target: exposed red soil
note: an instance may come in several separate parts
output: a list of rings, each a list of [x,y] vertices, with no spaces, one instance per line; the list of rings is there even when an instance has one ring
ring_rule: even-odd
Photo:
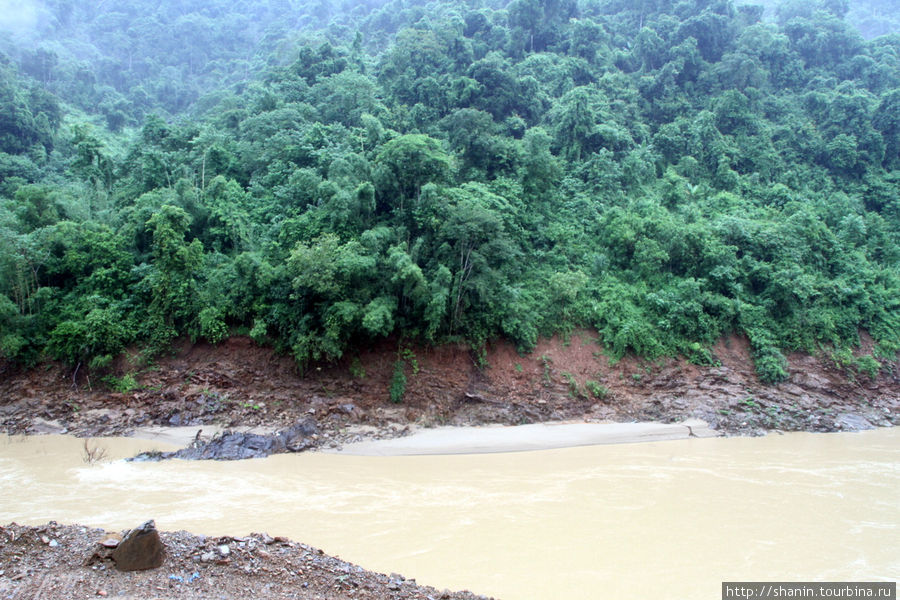
[[[0,366],[0,428],[9,433],[36,433],[63,430],[85,436],[122,434],[144,425],[201,425],[285,427],[312,416],[320,428],[319,445],[345,442],[360,434],[378,436],[401,435],[409,425],[515,424],[556,420],[619,421],[703,419],[722,432],[753,434],[775,429],[825,431],[896,424],[900,407],[900,361],[886,364],[875,378],[841,368],[828,357],[793,354],[788,357],[790,378],[775,386],[761,384],[755,374],[747,340],[736,336],[724,338],[712,350],[714,366],[697,366],[680,357],[650,361],[629,357],[612,362],[596,342],[596,333],[582,330],[567,338],[542,339],[532,353],[522,357],[506,342],[494,342],[485,349],[480,367],[474,353],[466,346],[404,347],[406,387],[402,403],[391,403],[389,390],[399,349],[396,341],[385,341],[348,355],[337,363],[312,366],[303,373],[292,359],[243,337],[234,337],[218,345],[185,343],[151,365],[142,365],[134,358],[121,357],[111,373],[117,377],[134,376],[135,388],[125,393],[110,391],[98,374],[77,373],[54,363],[26,371]]]

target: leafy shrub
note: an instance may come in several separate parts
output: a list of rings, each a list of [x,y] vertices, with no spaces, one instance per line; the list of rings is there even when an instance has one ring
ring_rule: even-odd
[[[881,368],[881,364],[871,355],[864,355],[857,358],[854,365],[858,372],[866,374],[871,379],[875,379]]]
[[[267,330],[268,329],[267,324],[263,318],[256,318],[253,322],[253,326],[249,333],[250,336],[256,343],[261,344],[266,340]]]
[[[362,365],[358,357],[353,357],[350,364],[349,369],[351,376],[357,379],[365,379],[366,375],[365,369]]]
[[[138,388],[138,383],[133,373],[127,373],[121,377],[117,377],[113,375],[108,375],[103,378],[102,381],[111,391],[122,393],[128,393]]]
[[[48,350],[53,357],[71,365],[75,365],[98,356],[117,354],[123,347],[130,336],[120,313],[112,308],[94,308],[82,317],[75,316],[61,322],[50,332]]]
[[[405,392],[407,380],[405,372],[405,363],[402,359],[398,359],[394,364],[394,370],[390,387],[390,398],[391,402],[396,403],[402,402]]]
[[[565,380],[567,384],[569,392],[569,396],[574,398],[582,395],[582,394],[577,381],[573,374],[564,371],[561,375]]]
[[[224,321],[220,310],[213,307],[207,307],[199,312],[200,334],[211,343],[216,344],[223,340],[228,334],[228,328]]]
[[[606,398],[609,393],[609,389],[596,381],[592,380],[586,380],[585,387],[588,391],[594,398],[602,400]]]
[[[776,348],[772,347],[768,347],[754,353],[754,362],[759,379],[764,383],[773,384],[786,380],[788,378],[787,361],[783,354]]]
[[[689,362],[696,365],[711,365],[713,362],[713,358],[711,353],[708,348],[704,348],[699,342],[694,342],[689,344],[686,352],[686,356]]]

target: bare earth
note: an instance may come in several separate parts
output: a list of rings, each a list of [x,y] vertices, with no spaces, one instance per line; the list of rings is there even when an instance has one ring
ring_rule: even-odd
[[[182,532],[160,532],[168,554],[162,567],[148,571],[118,572],[111,560],[96,560],[87,564],[106,536],[102,530],[51,523],[41,527],[27,527],[13,524],[0,528],[0,597],[11,600],[114,598],[134,600],[202,599],[207,600],[281,599],[302,600],[325,599],[348,599],[473,600],[484,597],[465,592],[438,591],[397,575],[376,574],[302,544],[261,534],[240,538],[210,538]],[[228,547],[227,555],[223,555],[221,547]]]
[[[120,359],[112,372],[118,377],[133,376],[134,386],[128,393],[111,392],[99,374],[87,375],[52,363],[24,372],[0,364],[0,430],[10,434],[67,432],[82,436],[126,435],[141,427],[155,426],[204,428],[204,436],[214,427],[281,429],[312,417],[319,428],[312,446],[333,447],[356,440],[398,437],[418,428],[446,425],[521,424],[556,421],[615,422],[703,420],[720,433],[758,435],[770,431],[831,431],[897,424],[900,405],[900,361],[886,364],[875,378],[837,367],[831,359],[798,354],[789,356],[790,380],[774,386],[762,385],[755,376],[746,338],[726,337],[713,348],[714,366],[696,366],[680,358],[652,362],[627,357],[613,364],[596,343],[593,332],[578,331],[569,338],[542,340],[532,354],[521,357],[510,344],[498,343],[488,347],[482,369],[467,346],[412,348],[412,359],[406,362],[407,386],[402,404],[389,401],[390,380],[398,353],[397,341],[362,349],[334,364],[315,365],[302,374],[293,360],[240,336],[216,346],[185,343],[172,354],[146,366],[134,356]],[[871,351],[871,342],[864,336],[861,351]]]

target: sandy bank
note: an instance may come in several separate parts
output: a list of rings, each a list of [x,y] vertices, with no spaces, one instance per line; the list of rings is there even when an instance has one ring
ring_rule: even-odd
[[[408,436],[394,439],[365,441],[349,444],[338,450],[330,450],[341,454],[382,456],[493,453],[528,451],[591,445],[629,443],[684,439],[691,437],[713,437],[719,435],[701,420],[689,420],[680,423],[668,424],[653,422],[629,423],[544,423],[516,426],[446,427],[420,430]]]
[[[455,426],[413,429],[410,435],[385,439],[372,439],[367,429],[358,427],[362,440],[334,448],[323,448],[323,452],[367,456],[434,455],[496,453],[529,451],[591,445],[633,443],[685,439],[691,437],[716,437],[718,433],[701,420],[694,419],[670,424],[656,422],[612,423],[556,422],[511,426]],[[153,426],[136,429],[130,437],[154,442],[169,449],[184,448],[198,440],[208,441],[226,429],[215,426],[193,427],[175,427]],[[232,429],[244,433],[272,434],[272,428],[253,427]]]

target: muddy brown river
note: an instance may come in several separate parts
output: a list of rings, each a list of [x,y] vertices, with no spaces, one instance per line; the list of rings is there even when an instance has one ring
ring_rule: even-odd
[[[60,436],[0,439],[0,523],[42,524],[50,520],[123,530],[153,517],[161,529],[220,535],[259,532],[289,536],[376,571],[400,573],[439,588],[466,589],[507,600],[625,598],[716,598],[722,581],[833,581],[900,580],[900,430],[881,429],[859,433],[770,435],[763,438],[719,438],[596,446],[500,454],[377,457],[311,453],[237,462],[199,462],[131,463],[116,459],[160,445],[136,439],[103,439],[91,443],[106,450],[108,459],[91,465],[83,462],[83,440]]]

